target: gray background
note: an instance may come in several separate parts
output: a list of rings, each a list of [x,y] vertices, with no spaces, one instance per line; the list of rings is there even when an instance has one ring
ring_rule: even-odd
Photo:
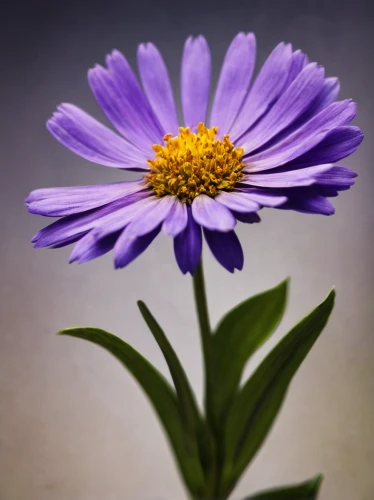
[[[373,232],[373,127],[372,2],[368,1],[163,1],[105,1],[99,6],[92,2],[12,2],[7,6],[1,34],[2,65],[1,72],[1,213],[0,454],[0,500],[156,500],[180,500],[185,496],[163,433],[141,391],[117,362],[99,348],[74,339],[56,337],[54,333],[62,327],[92,324],[124,337],[167,374],[166,367],[134,304],[139,297],[147,302],[169,334],[200,397],[202,384],[201,363],[190,278],[181,276],[174,261],[171,240],[160,236],[148,251],[127,269],[114,272],[110,255],[83,266],[66,265],[70,249],[34,251],[28,240],[47,220],[27,214],[22,202],[30,190],[40,187],[98,183],[134,178],[128,174],[92,164],[63,149],[46,131],[45,122],[59,102],[74,102],[104,121],[86,83],[86,71],[116,46],[134,62],[137,44],[151,40],[162,49],[177,88],[182,43],[189,34],[205,33],[212,48],[215,78],[226,47],[238,30],[256,31],[260,63],[280,40],[289,41],[327,68],[328,75],[341,77],[341,98],[354,97],[359,103],[358,123],[367,136],[360,150],[343,164],[355,168],[360,174],[355,188],[334,201],[337,211],[335,217],[309,216],[272,210],[262,211],[263,223],[253,227],[242,225],[237,229],[247,258],[243,272],[229,275],[206,253],[205,261],[211,314],[214,322],[230,307],[252,294],[276,284],[288,275],[292,277],[288,311],[274,341],[324,297],[333,284],[337,289],[337,304],[332,319],[294,381],[279,418],[260,454],[240,483],[233,497],[238,499],[258,489],[284,483],[301,481],[321,471],[326,475],[320,500],[371,500],[374,496],[374,450],[373,427],[374,408],[372,303],[373,295],[372,256]]]

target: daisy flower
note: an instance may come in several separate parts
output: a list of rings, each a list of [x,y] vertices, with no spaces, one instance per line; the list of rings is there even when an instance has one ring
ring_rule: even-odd
[[[258,211],[263,207],[292,210],[304,213],[331,215],[335,211],[329,199],[352,185],[356,175],[351,169],[334,164],[356,150],[363,138],[360,128],[349,125],[356,113],[356,104],[350,100],[337,101],[339,82],[337,78],[327,78],[323,67],[313,62],[300,50],[293,51],[290,44],[280,43],[270,54],[255,78],[256,43],[254,34],[238,33],[227,50],[215,90],[210,114],[208,108],[211,85],[211,54],[204,36],[187,38],[181,62],[181,103],[184,126],[179,125],[177,109],[167,68],[159,51],[152,43],[140,45],[137,53],[140,82],[124,56],[115,49],[106,59],[106,67],[98,65],[88,72],[89,85],[99,105],[117,132],[111,130],[73,104],[61,104],[46,125],[50,133],[67,148],[85,159],[104,166],[140,172],[142,176],[136,181],[87,186],[41,189],[33,191],[25,201],[30,213],[61,218],[38,232],[32,240],[35,246],[56,248],[75,243],[70,259],[83,264],[114,249],[115,268],[123,268],[141,254],[161,231],[173,238],[175,257],[182,272],[193,274],[201,257],[203,236],[216,259],[230,272],[243,267],[243,251],[234,230],[237,222],[252,223],[259,221]]]

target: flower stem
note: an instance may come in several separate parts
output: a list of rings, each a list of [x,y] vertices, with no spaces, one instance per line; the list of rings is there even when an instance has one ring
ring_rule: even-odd
[[[193,276],[193,280],[194,294],[200,331],[201,341],[203,352],[205,376],[205,405],[208,418],[210,413],[211,406],[210,402],[212,397],[213,383],[213,360],[212,337],[205,288],[205,284],[202,261],[201,259],[197,267]]]
[[[193,283],[195,302],[200,330],[200,334],[203,353],[205,377],[205,395],[204,399],[205,407],[207,428],[210,438],[211,461],[208,482],[208,488],[211,498],[215,498],[215,494],[218,486],[217,464],[217,443],[215,433],[215,426],[213,409],[214,395],[214,364],[213,355],[212,334],[209,317],[206,295],[205,284],[202,261],[201,259],[193,276]]]

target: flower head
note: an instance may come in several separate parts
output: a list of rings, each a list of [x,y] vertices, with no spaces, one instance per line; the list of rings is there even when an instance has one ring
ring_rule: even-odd
[[[204,37],[188,38],[184,47],[181,69],[181,95],[184,126],[180,127],[170,79],[161,54],[153,44],[140,45],[138,53],[138,64],[142,87],[124,56],[115,49],[106,59],[106,68],[97,66],[88,72],[89,83],[98,103],[118,133],[114,132],[72,104],[62,104],[47,124],[50,133],[65,146],[85,159],[105,166],[142,172],[142,177],[137,181],[91,186],[41,189],[32,192],[26,201],[29,212],[61,218],[40,231],[33,239],[35,246],[56,248],[75,243],[70,261],[86,262],[114,249],[115,267],[124,267],[145,250],[161,230],[173,238],[176,259],[183,273],[193,273],[201,256],[203,232],[209,247],[219,262],[231,272],[243,267],[243,251],[234,230],[237,221],[250,223],[259,222],[258,211],[263,207],[290,209],[305,213],[330,215],[335,211],[328,198],[350,187],[356,174],[352,170],[334,163],[355,151],[364,137],[359,128],[349,125],[356,113],[356,104],[350,100],[336,101],[340,85],[336,78],[325,78],[324,69],[315,63],[309,63],[306,55],[299,51],[293,52],[290,44],[281,43],[272,51],[251,85],[256,55],[255,35],[240,33],[235,37],[227,51],[216,87],[210,117],[207,113],[211,82],[211,63],[209,47]]]

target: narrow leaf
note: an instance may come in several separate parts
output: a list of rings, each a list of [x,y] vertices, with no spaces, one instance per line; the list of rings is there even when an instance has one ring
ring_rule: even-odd
[[[236,398],[229,414],[225,431],[224,445],[225,451],[225,462],[222,476],[221,489],[225,493],[231,490],[242,473],[256,453],[267,435],[279,411],[291,380],[325,326],[334,304],[335,293],[333,289],[326,299],[288,333],[263,361],[252,376],[245,384]]]
[[[129,371],[140,385],[152,404],[168,436],[187,486],[192,493],[203,498],[205,492],[204,475],[200,463],[199,457],[196,452],[195,447],[191,445],[190,437],[186,435],[186,431],[175,392],[168,382],[157,369],[132,347],[121,339],[101,329],[87,327],[64,329],[58,333],[87,340],[104,348],[117,358]]]
[[[211,455],[213,447],[207,446],[210,441],[207,435],[209,431],[204,422],[201,416],[192,390],[188,379],[180,361],[177,355],[159,324],[143,301],[138,301],[138,306],[145,321],[151,331],[163,354],[173,380],[177,394],[180,411],[191,446],[195,446],[199,451],[204,468],[208,473],[212,460]]]
[[[138,301],[138,306],[144,319],[152,333],[162,352],[171,374],[175,387],[180,405],[181,415],[186,422],[186,427],[194,434],[199,426],[199,411],[190,385],[184,370],[174,350],[160,326],[144,302]]]
[[[243,500],[317,500],[318,494],[323,477],[322,475],[318,475],[313,479],[297,485],[291,486],[286,486],[266,491],[261,492],[252,496],[247,497]]]
[[[232,399],[236,393],[245,365],[251,356],[269,337],[273,332],[282,318],[286,303],[288,280],[285,280],[276,287],[248,299],[240,304],[225,315],[217,327],[213,342],[215,365],[215,381],[217,388],[215,395],[215,412],[218,419],[224,418],[224,413],[231,405]]]

